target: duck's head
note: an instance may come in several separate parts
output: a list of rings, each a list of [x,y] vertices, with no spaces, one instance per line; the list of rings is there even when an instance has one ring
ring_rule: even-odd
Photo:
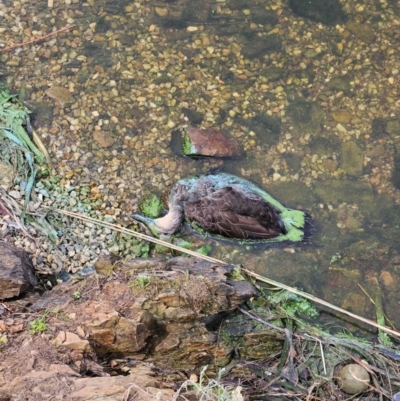
[[[182,224],[183,220],[183,210],[181,206],[173,206],[172,208],[170,203],[170,208],[168,212],[165,216],[155,219],[153,219],[140,215],[135,214],[131,217],[134,219],[144,223],[149,229],[154,236],[158,237],[163,234],[167,235],[171,235],[178,231]]]

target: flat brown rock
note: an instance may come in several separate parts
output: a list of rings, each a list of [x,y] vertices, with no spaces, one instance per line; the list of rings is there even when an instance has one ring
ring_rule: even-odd
[[[88,352],[90,348],[89,342],[87,340],[83,340],[77,335],[73,333],[61,331],[53,341],[54,346],[64,346],[73,350],[79,351],[82,352]]]
[[[94,131],[93,136],[94,140],[102,147],[106,148],[111,146],[115,143],[116,139],[110,136],[110,134],[104,131]]]
[[[135,399],[145,401],[151,401],[155,399],[162,401],[172,400],[175,392],[172,390],[158,388],[159,382],[154,378],[151,370],[144,367],[140,367],[131,369],[131,374],[127,376],[105,377],[84,378],[75,380],[72,389],[72,393],[68,396],[67,400],[93,400],[114,401],[130,399]]]
[[[75,100],[71,93],[68,89],[61,87],[53,85],[48,89],[46,90],[45,94],[49,97],[55,100],[56,100],[61,107],[64,107],[69,104],[74,103]]]
[[[130,319],[123,317],[106,302],[100,302],[90,301],[82,306],[84,313],[90,315],[91,319],[85,322],[84,325],[89,333],[89,337],[95,344],[95,348],[98,355],[112,353],[127,354],[137,352],[146,346],[148,337],[153,334],[154,320],[148,311],[138,311]]]
[[[183,146],[182,153],[186,156],[196,156],[219,157],[239,157],[242,152],[240,147],[234,139],[213,128],[203,128],[187,127],[182,130],[183,140]]]
[[[350,21],[346,23],[345,27],[352,33],[357,37],[366,43],[372,43],[375,39],[375,34],[370,25],[366,24],[362,24],[355,21]]]

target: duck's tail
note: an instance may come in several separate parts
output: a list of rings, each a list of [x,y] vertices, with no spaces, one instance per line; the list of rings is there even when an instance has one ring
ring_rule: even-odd
[[[317,229],[311,217],[308,213],[305,213],[306,217],[305,222],[304,233],[304,237],[303,241],[305,242],[309,242],[312,237],[314,236],[317,231]]]
[[[286,230],[285,239],[294,242],[308,241],[314,233],[315,229],[310,216],[303,211],[290,209],[285,209],[279,214],[285,226]]]

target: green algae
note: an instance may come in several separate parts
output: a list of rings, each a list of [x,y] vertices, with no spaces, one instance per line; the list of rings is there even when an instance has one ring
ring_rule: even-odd
[[[157,195],[153,194],[143,199],[139,206],[140,209],[143,214],[148,217],[152,218],[156,218],[160,216],[163,209],[163,207],[162,203],[160,199]]]

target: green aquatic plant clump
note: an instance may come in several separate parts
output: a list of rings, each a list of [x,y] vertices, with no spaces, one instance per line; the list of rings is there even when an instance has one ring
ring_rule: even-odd
[[[140,209],[143,214],[148,217],[152,218],[156,218],[160,216],[163,209],[163,207],[162,203],[160,199],[157,195],[154,194],[144,199],[139,206]]]
[[[282,310],[290,317],[294,317],[297,313],[301,315],[311,317],[309,318],[314,318],[318,317],[319,313],[316,307],[308,300],[302,297],[288,291],[281,291],[277,293],[269,296],[268,295],[268,300],[273,306]]]
[[[0,136],[9,140],[18,145],[26,152],[32,153],[40,164],[45,163],[45,158],[30,138],[25,128],[29,123],[28,118],[30,111],[19,101],[15,95],[11,95],[6,89],[0,89]],[[26,153],[24,157],[29,157]]]
[[[192,154],[193,152],[192,144],[190,139],[188,135],[184,130],[182,133],[182,154],[186,156],[188,156]]]
[[[36,146],[31,139],[26,129],[29,124],[29,110],[18,100],[16,96],[10,94],[7,90],[0,88],[0,161],[12,167],[15,172],[14,181],[19,184],[24,188],[25,196],[25,206],[28,204],[37,173],[37,168],[36,163],[43,165],[46,161],[45,157]]]

